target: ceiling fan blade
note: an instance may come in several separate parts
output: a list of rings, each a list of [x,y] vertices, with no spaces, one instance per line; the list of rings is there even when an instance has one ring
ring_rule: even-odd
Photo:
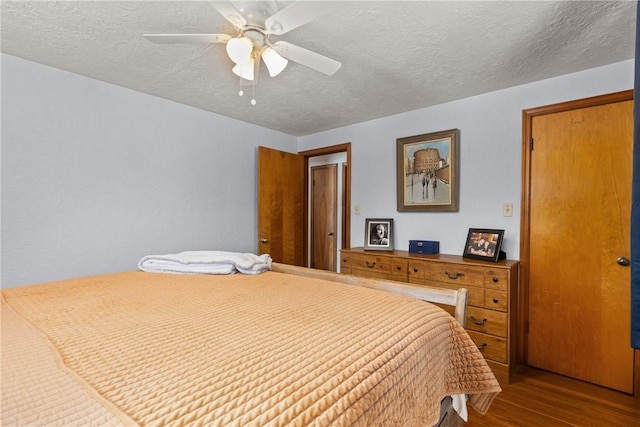
[[[162,44],[173,44],[177,43],[198,44],[227,43],[232,37],[225,34],[144,34],[145,38],[152,42]]]
[[[290,60],[328,75],[332,75],[341,67],[341,63],[337,61],[301,47],[294,45],[285,41],[276,41],[271,47],[282,56]]]
[[[323,2],[317,1],[310,2],[304,1],[298,1],[294,3],[266,19],[265,23],[266,31],[270,34],[281,35],[324,15],[341,7],[338,2],[330,1]]]
[[[246,19],[242,15],[234,6],[233,4],[228,1],[210,1],[209,3],[226,19],[239,29],[245,26],[247,23]]]

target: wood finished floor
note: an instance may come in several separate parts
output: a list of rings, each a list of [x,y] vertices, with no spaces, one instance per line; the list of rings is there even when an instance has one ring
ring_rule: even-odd
[[[576,426],[619,427],[640,426],[640,399],[629,395],[544,371],[528,367],[519,367],[511,384],[502,385],[503,390],[495,399],[486,415],[481,415],[469,407],[469,420],[464,426],[471,427],[487,427],[520,426],[532,427],[543,426]]]

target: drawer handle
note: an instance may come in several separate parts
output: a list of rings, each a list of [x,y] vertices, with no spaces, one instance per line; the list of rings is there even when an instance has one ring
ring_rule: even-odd
[[[347,261],[347,259],[342,258],[344,259],[342,260],[345,264]]]
[[[479,320],[473,315],[471,315],[470,318],[473,323],[477,325],[483,325],[488,319],[485,317],[484,317],[480,320]]]
[[[498,298],[494,298],[492,299],[493,303],[497,303],[496,304],[500,301],[499,300]]]
[[[457,272],[453,274],[452,275],[449,271],[445,271],[445,273],[449,279],[455,280],[456,279],[459,277],[464,276],[464,274],[462,273]]]
[[[365,263],[368,268],[373,268],[376,264],[375,260],[374,262],[370,264],[369,262],[365,260]]]
[[[477,346],[478,350],[482,351],[483,350],[487,347],[487,343],[485,342],[484,342],[479,346]]]
[[[399,272],[402,268],[402,267],[398,265],[397,267],[396,265],[397,270],[399,270]]]
[[[413,271],[417,273],[418,272],[418,268],[416,266],[415,268],[414,266]]]

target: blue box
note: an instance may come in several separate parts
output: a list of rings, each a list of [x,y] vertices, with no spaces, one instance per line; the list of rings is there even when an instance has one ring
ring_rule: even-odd
[[[426,254],[439,254],[439,241],[410,240],[409,241],[409,253]]]

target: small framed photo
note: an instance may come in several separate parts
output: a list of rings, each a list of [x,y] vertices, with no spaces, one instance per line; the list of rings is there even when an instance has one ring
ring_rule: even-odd
[[[393,250],[393,219],[377,219],[367,218],[365,222],[365,241],[364,250],[380,250],[389,251]]]
[[[504,233],[504,230],[494,229],[488,229],[470,228],[468,234],[463,254],[463,257],[496,262],[500,259],[504,258],[504,252],[501,251],[501,247]]]

